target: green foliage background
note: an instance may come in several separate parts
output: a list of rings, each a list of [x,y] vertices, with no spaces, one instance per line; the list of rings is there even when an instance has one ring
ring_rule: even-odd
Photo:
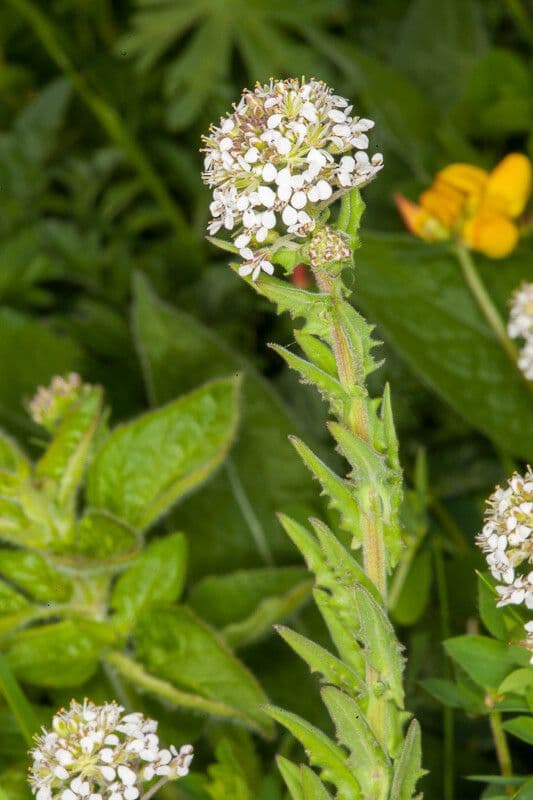
[[[408,652],[407,703],[424,728],[427,797],[438,798],[453,784],[457,798],[479,797],[480,788],[461,776],[494,772],[490,735],[476,689],[451,703],[469,713],[456,712],[454,743],[450,739],[453,712],[442,710],[443,684],[457,668],[445,656],[440,640],[485,626],[494,637],[494,621],[480,623],[474,569],[483,565],[471,542],[480,525],[484,499],[513,468],[533,459],[532,405],[527,390],[498,347],[446,247],[417,243],[403,232],[391,198],[397,190],[414,197],[440,166],[462,160],[489,168],[510,149],[533,155],[533,12],[516,0],[382,0],[373,4],[334,0],[3,0],[0,15],[0,425],[36,458],[42,452],[42,432],[30,423],[23,404],[53,375],[77,369],[88,382],[103,384],[113,426],[172,400],[215,378],[242,374],[238,435],[222,467],[149,530],[155,547],[165,533],[184,531],[189,562],[179,592],[156,598],[155,606],[185,601],[178,611],[154,611],[140,623],[137,656],[144,666],[175,687],[187,689],[186,660],[157,661],[159,640],[174,641],[177,654],[193,628],[206,655],[204,681],[193,687],[203,698],[213,695],[212,674],[229,666],[228,646],[239,653],[240,669],[260,680],[259,694],[325,726],[316,683],[282,641],[271,634],[271,623],[293,616],[292,626],[319,641],[327,641],[315,611],[306,602],[311,587],[301,560],[276,521],[276,511],[301,519],[321,509],[317,491],[286,438],[296,432],[336,466],[324,430],[325,408],[264,345],[270,340],[293,346],[292,326],[239,280],[204,239],[209,194],[201,184],[200,134],[236,99],[242,87],[271,76],[312,75],[326,80],[377,122],[371,143],[385,154],[385,168],[365,193],[367,208],[354,285],[355,303],[378,328],[386,363],[372,378],[377,392],[390,380],[406,481],[414,489],[406,515],[412,555],[396,584],[394,617]],[[282,787],[272,763],[274,752],[290,755],[295,746],[289,738],[261,739],[217,719],[179,710],[129,686],[129,700],[160,719],[164,737],[197,741],[196,773],[175,796],[280,798]],[[96,665],[76,687],[43,684],[24,669],[24,640],[11,658],[42,720],[75,692],[103,699],[117,693],[106,670]],[[531,243],[527,238],[506,262],[478,261],[480,272],[503,316],[512,290],[524,279],[533,279]],[[24,796],[21,768],[25,746],[9,709],[0,706],[0,781],[10,799]],[[523,736],[513,741],[517,771],[528,769]],[[427,485],[421,478],[421,447],[427,463]],[[266,716],[255,726],[268,735]]]

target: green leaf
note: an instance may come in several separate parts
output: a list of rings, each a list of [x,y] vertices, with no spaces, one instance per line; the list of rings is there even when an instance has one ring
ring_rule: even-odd
[[[330,404],[333,412],[337,415],[342,414],[343,409],[348,397],[338,380],[312,363],[304,359],[293,353],[288,349],[271,343],[270,348],[283,358],[289,367],[300,374],[302,383],[314,385],[320,393]]]
[[[240,719],[259,733],[270,736],[271,726],[259,707],[266,701],[265,693],[250,672],[233,654],[222,639],[190,610],[182,606],[177,608],[152,610],[143,614],[135,630],[137,657],[150,673],[167,681],[179,688],[222,703],[236,710]]]
[[[22,595],[3,581],[0,581],[0,621],[3,615],[18,611],[27,607],[28,606],[28,602],[23,595]]]
[[[54,688],[79,686],[86,682],[97,670],[100,656],[105,646],[112,642],[112,633],[109,627],[103,623],[74,621],[69,620],[18,632],[9,639],[6,661],[16,676],[23,682],[38,686]]]
[[[420,728],[417,721],[413,720],[410,724],[406,734],[400,755],[395,765],[395,770],[393,782],[390,795],[390,800],[412,800],[417,782],[424,773],[421,767],[421,741]]]
[[[0,574],[19,587],[40,602],[47,602],[51,601],[61,603],[68,601],[72,593],[73,588],[69,579],[54,568],[50,562],[40,554],[29,551],[0,549]]]
[[[182,533],[174,533],[149,544],[135,561],[119,578],[113,590],[110,601],[110,606],[115,612],[112,620],[114,625],[123,630],[129,630],[143,611],[159,605],[169,605],[179,600],[183,590],[186,576],[187,542]]]
[[[447,679],[431,678],[421,682],[421,685],[436,699],[442,704],[451,708],[459,708],[472,713],[486,713],[488,710],[484,704],[484,697],[482,692],[478,694],[459,683],[455,683]]]
[[[311,671],[320,674],[326,684],[330,684],[344,690],[354,697],[358,697],[365,693],[366,687],[361,677],[348,665],[317,643],[283,626],[276,626],[277,631],[289,645],[308,665]]]
[[[181,504],[175,525],[192,533],[189,538],[192,575],[235,570],[235,563],[242,567],[263,566],[274,560],[280,564],[294,557],[294,551],[277,523],[275,515],[279,510],[301,516],[318,507],[316,493],[306,470],[294,454],[287,440],[289,434],[298,430],[298,424],[293,422],[274,391],[246,361],[226,347],[220,337],[186,313],[171,308],[156,298],[144,279],[139,277],[135,284],[134,328],[151,402],[163,402],[201,381],[232,372],[243,371],[245,375],[242,397],[239,435],[226,465],[197,496],[191,497]],[[202,536],[194,536],[198,519],[202,519]],[[261,453],[261,470],[257,469],[257,453]]]
[[[497,602],[498,596],[492,586],[487,585],[487,580],[478,575],[478,600],[480,616],[485,627],[491,635],[498,639],[507,640],[508,636],[508,630],[505,621],[505,612],[501,609],[497,607]]]
[[[329,500],[329,506],[339,512],[340,518],[340,526],[345,530],[353,534],[354,541],[358,541],[357,533],[360,529],[360,517],[356,503],[353,497],[349,484],[335,473],[315,455],[307,445],[295,436],[291,436],[289,439],[305,464],[321,485]]]
[[[529,744],[533,745],[533,717],[519,716],[502,723],[505,730],[523,741]]]
[[[364,797],[387,797],[391,778],[391,765],[385,753],[376,738],[372,729],[361,708],[355,700],[333,686],[327,686],[322,689],[322,697],[332,719],[335,725],[336,734],[338,743],[348,749],[349,753],[348,764],[353,772],[361,788]]]
[[[39,728],[39,723],[35,715],[32,707],[19,686],[4,656],[0,655],[0,690],[6,702],[9,706],[17,722],[19,728],[27,744],[31,746],[35,735]]]
[[[297,567],[290,568],[269,568],[253,570],[245,570],[222,576],[209,576],[194,586],[189,598],[189,602],[193,609],[211,624],[222,630],[224,637],[232,647],[245,646],[270,633],[274,623],[282,620],[298,609],[310,596],[311,583],[305,570]]]
[[[272,718],[288,729],[297,740],[302,744],[306,751],[311,765],[319,768],[321,779],[333,783],[337,788],[340,795],[347,800],[357,800],[362,797],[360,787],[354,775],[347,765],[344,752],[321,731],[301,718],[292,713],[273,706],[267,706],[266,710]]]
[[[72,406],[58,428],[47,450],[36,464],[35,471],[38,479],[53,481],[57,486],[55,498],[61,507],[74,503],[76,492],[82,479],[93,438],[96,432],[102,408],[102,392],[100,388],[93,388],[82,397],[79,402]]]
[[[129,525],[109,512],[98,509],[91,509],[84,514],[76,528],[73,541],[56,548],[55,561],[69,567],[103,570],[114,570],[131,560],[139,550],[140,544],[140,537]]]
[[[301,775],[301,782],[303,797],[307,800],[331,800],[331,796],[320,779],[315,772],[305,765],[300,765]]]
[[[530,667],[519,669],[512,672],[504,679],[498,688],[498,694],[503,693],[513,693],[522,694],[533,688],[533,671]]]
[[[300,767],[294,764],[290,761],[282,756],[278,755],[276,759],[280,771],[290,793],[292,800],[306,800],[303,790],[301,780],[301,772]]]
[[[449,639],[444,642],[445,649],[450,657],[482,688],[495,690],[511,671],[514,666],[526,666],[529,662],[529,655],[526,649],[515,646],[486,637],[474,635],[465,635]]]
[[[89,503],[98,508],[106,509],[135,528],[143,529],[149,526],[179,499],[205,481],[224,459],[235,435],[238,417],[238,379],[232,379],[214,381],[163,407],[145,414],[133,421],[119,426],[113,431],[96,455],[89,469],[87,491]]]
[[[367,236],[357,259],[358,298],[371,317],[382,326],[388,338],[418,373],[472,425],[483,432],[503,450],[528,459],[533,451],[533,426],[524,421],[532,419],[531,397],[522,379],[500,347],[464,283],[459,267],[446,247],[428,245],[403,236]],[[529,267],[528,255],[518,250],[505,261],[505,269],[497,269],[494,264],[477,256],[476,261],[480,274],[504,319],[508,313],[507,304],[513,289],[521,282]]]

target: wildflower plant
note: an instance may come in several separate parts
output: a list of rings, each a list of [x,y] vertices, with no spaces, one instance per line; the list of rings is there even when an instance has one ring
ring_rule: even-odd
[[[382,398],[370,398],[365,380],[379,365],[373,355],[372,328],[350,303],[345,277],[351,268],[363,204],[357,188],[372,179],[382,164],[381,157],[364,157],[371,122],[358,120],[348,102],[317,81],[276,81],[244,93],[233,114],[222,120],[207,143],[205,178],[214,190],[213,210],[216,232],[225,227],[235,238],[233,244],[214,238],[214,243],[241,255],[245,262],[233,266],[263,296],[304,323],[294,333],[303,356],[278,345],[271,346],[304,381],[315,386],[328,404],[331,419],[327,427],[350,468],[346,478],[339,477],[300,439],[292,437],[293,446],[319,483],[338,519],[337,531],[314,517],[307,528],[284,514],[279,520],[315,575],[314,598],[331,636],[337,655],[290,629],[280,628],[279,633],[322,679],[322,697],[335,726],[336,742],[295,714],[272,706],[267,711],[301,742],[318,773],[280,757],[278,764],[293,798],[336,796],[345,799],[413,797],[422,772],[419,726],[405,710],[402,677],[404,663],[401,648],[387,614],[387,577],[398,561],[402,544],[398,514],[402,496],[402,479],[388,387]],[[310,266],[318,291],[299,288],[271,275],[276,264],[290,274],[301,262]],[[222,163],[225,152],[229,154],[220,184],[212,179],[213,162]],[[222,188],[233,210],[241,200],[242,208],[230,215],[220,205]],[[341,210],[335,222],[330,216],[330,204],[341,197]],[[250,169],[242,166],[248,148],[255,148]],[[351,541],[352,554],[341,539],[348,534]],[[265,192],[269,181],[279,188]],[[271,209],[262,207],[267,194]]]

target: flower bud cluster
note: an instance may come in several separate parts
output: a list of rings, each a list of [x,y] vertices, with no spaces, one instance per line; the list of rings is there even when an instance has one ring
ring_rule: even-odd
[[[212,218],[208,226],[209,234],[215,234],[222,228],[230,232],[244,262],[239,273],[257,278],[262,271],[272,274],[273,268],[264,249],[281,234],[291,237],[305,237],[315,228],[317,215],[333,196],[370,181],[383,166],[381,153],[369,157],[366,151],[369,145],[367,133],[374,125],[373,121],[353,115],[351,105],[321,81],[313,80],[306,82],[290,79],[256,86],[253,91],[245,90],[233,113],[221,119],[218,126],[212,126],[208,135],[204,137],[205,153],[203,180],[214,191],[210,209]]]
[[[533,380],[533,283],[524,283],[514,294],[511,303],[511,308],[508,326],[508,334],[513,338],[521,338],[526,341],[519,354],[518,365],[520,369],[528,380]]]
[[[523,605],[529,609],[533,609],[533,523],[533,472],[529,466],[524,476],[515,473],[509,480],[506,488],[498,487],[488,501],[484,527],[476,539],[478,544],[486,555],[487,563],[492,574],[496,580],[502,583],[496,587],[499,597],[497,605],[501,607],[508,604]],[[533,627],[528,623],[527,631],[529,636],[533,631]]]
[[[80,398],[84,389],[80,376],[76,373],[70,373],[66,377],[58,376],[53,377],[49,387],[40,386],[29,404],[29,411],[32,418],[36,423],[50,430],[54,429],[58,422],[64,415],[69,407]]]
[[[30,785],[37,800],[136,800],[143,795],[144,786],[156,776],[165,781],[187,776],[193,756],[192,746],[186,745],[179,750],[172,746],[168,749],[160,747],[157,731],[158,723],[138,713],[124,714],[124,708],[113,702],[98,706],[86,699],[83,704],[72,701],[68,710],[63,710],[54,716],[51,731],[44,731],[36,740],[36,747],[32,750],[33,762],[29,777]]]

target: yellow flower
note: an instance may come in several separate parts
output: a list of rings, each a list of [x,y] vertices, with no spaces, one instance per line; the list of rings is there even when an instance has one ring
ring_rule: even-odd
[[[418,206],[401,195],[395,197],[398,208],[407,228],[417,236],[427,241],[438,241],[453,239],[494,259],[506,257],[516,247],[519,237],[519,230],[516,220],[524,210],[531,191],[532,169],[530,159],[519,153],[513,153],[506,156],[490,173],[473,165],[458,163],[449,165],[437,174],[431,187],[420,195]]]

